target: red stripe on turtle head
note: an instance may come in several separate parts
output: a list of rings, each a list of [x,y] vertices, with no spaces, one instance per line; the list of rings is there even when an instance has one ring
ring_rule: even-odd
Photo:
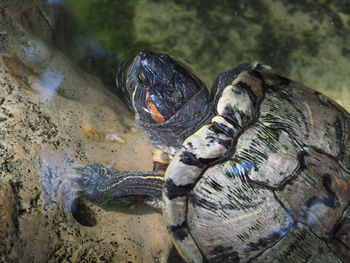
[[[163,116],[158,110],[155,104],[149,100],[150,96],[149,97],[149,93],[147,90],[146,94],[145,101],[148,109],[151,114],[152,118],[158,123],[162,123],[165,122],[165,118]]]

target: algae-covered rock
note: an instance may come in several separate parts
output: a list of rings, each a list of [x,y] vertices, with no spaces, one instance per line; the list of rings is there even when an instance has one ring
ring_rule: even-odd
[[[73,12],[84,27],[90,30],[103,45],[122,58],[128,59],[141,49],[149,49],[160,52],[164,52],[185,63],[210,87],[215,77],[221,72],[244,62],[257,60],[273,67],[274,71],[325,93],[349,110],[350,92],[349,83],[350,59],[350,8],[346,1],[297,1],[273,0],[255,1],[251,0],[229,1],[196,1],[186,0],[180,1],[168,0],[164,1],[150,0],[117,1],[111,0],[98,1],[88,0],[82,6],[79,0],[70,0],[65,3]]]

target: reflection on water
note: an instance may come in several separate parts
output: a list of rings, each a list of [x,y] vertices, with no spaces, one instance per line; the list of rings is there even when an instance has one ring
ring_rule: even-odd
[[[41,93],[42,98],[46,103],[50,103],[49,102],[55,94],[59,88],[62,81],[64,77],[63,71],[59,69],[51,66],[49,66],[40,77],[40,81],[38,85],[44,88]],[[40,87],[36,87],[37,90]]]
[[[59,4],[63,2],[63,0],[43,0],[46,2],[44,3],[51,4]]]
[[[41,185],[43,190],[44,208],[47,212],[53,211],[62,205],[66,214],[70,213],[76,208],[71,206],[75,203],[73,201],[78,198],[78,185],[73,180],[69,180],[66,176],[75,172],[72,166],[73,160],[68,157],[64,152],[59,151],[55,151],[48,149],[42,149],[40,153],[40,161]]]

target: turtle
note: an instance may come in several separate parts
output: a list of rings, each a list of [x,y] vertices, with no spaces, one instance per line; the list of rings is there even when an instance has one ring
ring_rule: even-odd
[[[93,202],[102,203],[113,198],[136,195],[149,196],[161,199],[163,216],[173,242],[182,258],[188,262],[349,262],[350,242],[350,114],[334,101],[317,91],[284,77],[272,73],[271,68],[258,62],[246,63],[219,74],[214,82],[210,93],[204,83],[187,67],[165,54],[142,50],[124,69],[126,78],[123,93],[135,112],[136,123],[145,131],[154,145],[172,157],[164,172],[120,172],[111,167],[95,164],[86,165],[81,169],[79,179],[82,189],[82,195]]]

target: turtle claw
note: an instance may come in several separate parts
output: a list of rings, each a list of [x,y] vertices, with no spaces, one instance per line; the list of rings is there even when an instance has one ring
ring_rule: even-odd
[[[258,61],[254,61],[250,63],[253,70],[254,69],[262,69],[268,71],[269,71],[273,68],[271,66],[264,64],[260,64]]]
[[[66,175],[66,178],[73,181],[80,181],[82,179],[82,175],[80,174],[70,174]]]
[[[79,187],[80,188],[75,188],[71,189],[71,192],[75,194],[81,194],[83,191],[83,189]]]
[[[269,71],[272,70],[272,67],[268,65],[264,64],[262,64],[260,65],[262,69]]]
[[[87,166],[87,165],[80,163],[76,163],[76,162],[72,164],[72,167],[77,170],[81,170],[85,167]]]
[[[103,200],[104,189],[103,186],[105,180],[108,180],[109,177],[103,176],[109,171],[107,167],[100,164],[91,164],[73,163],[72,166],[75,171],[71,173],[66,175],[67,179],[76,184],[76,185],[72,192],[77,195],[82,196],[95,203],[101,203]]]

